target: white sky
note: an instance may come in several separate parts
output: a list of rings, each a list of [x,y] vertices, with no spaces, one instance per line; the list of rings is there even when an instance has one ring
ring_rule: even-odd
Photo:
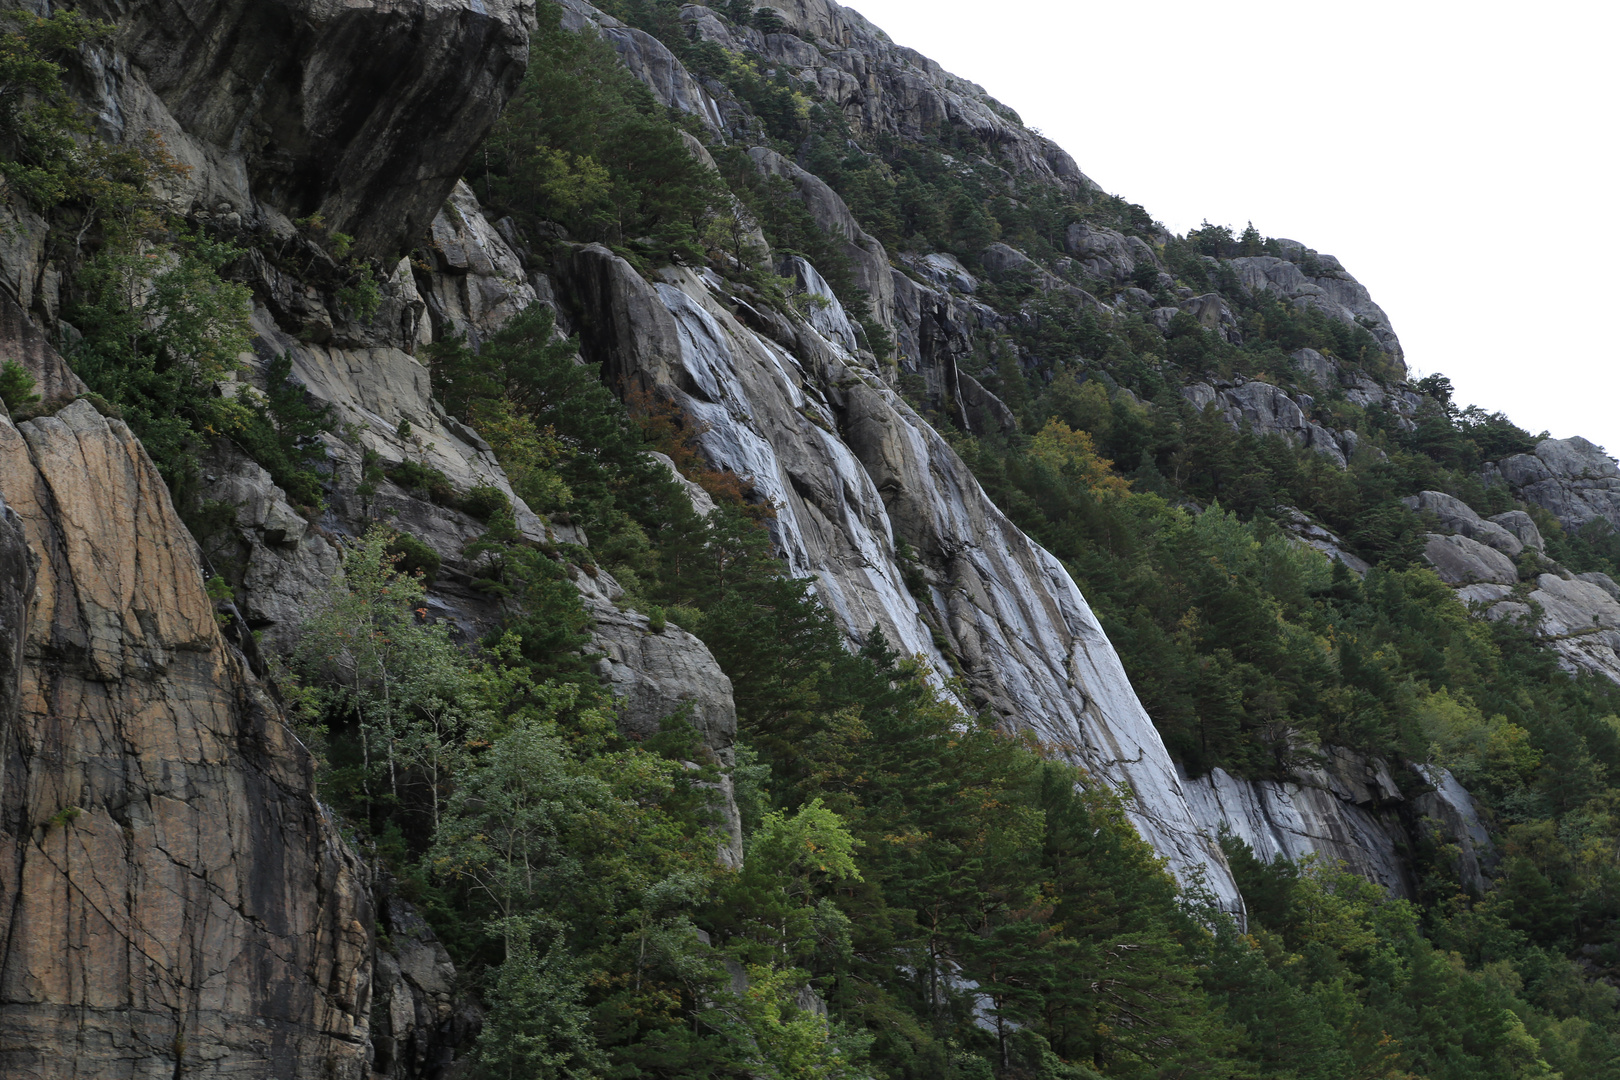
[[[1458,402],[1503,411],[1532,434],[1581,435],[1620,453],[1620,204],[1614,170],[1620,155],[1620,3],[1539,2],[1191,0],[1066,2],[1045,0],[853,0],[852,6],[890,35],[983,87],[1070,152],[1088,175],[1181,234],[1204,220],[1293,239],[1338,257],[1389,314],[1414,374],[1444,372],[1458,388]]]

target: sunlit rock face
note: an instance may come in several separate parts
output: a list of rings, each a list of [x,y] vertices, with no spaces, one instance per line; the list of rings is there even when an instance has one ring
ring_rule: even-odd
[[[275,703],[222,634],[199,572],[196,547],[175,513],[160,475],[128,428],[81,400],[49,416],[16,424],[0,419],[0,716],[0,1075],[46,1078],[92,1075],[117,1078],[181,1072],[183,1062],[236,1061],[247,1076],[359,1076],[366,1052],[371,986],[371,913],[363,870],[312,793],[312,763]]]

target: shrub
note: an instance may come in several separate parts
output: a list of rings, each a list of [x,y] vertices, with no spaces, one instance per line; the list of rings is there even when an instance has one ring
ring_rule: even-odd
[[[436,578],[442,560],[434,549],[418,538],[408,533],[400,532],[387,544],[386,553],[394,559],[394,568],[397,573],[412,576],[419,576],[424,585],[431,585]]]
[[[0,399],[9,411],[28,403],[39,401],[39,395],[32,393],[33,389],[36,384],[32,376],[15,361],[7,360],[0,368]]]

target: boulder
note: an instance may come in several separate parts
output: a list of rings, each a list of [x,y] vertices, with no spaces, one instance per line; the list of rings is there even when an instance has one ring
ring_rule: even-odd
[[[1524,548],[1524,543],[1512,532],[1499,523],[1482,519],[1474,510],[1461,500],[1445,493],[1430,490],[1402,499],[1403,504],[1416,512],[1434,515],[1443,527],[1456,534],[1470,538],[1495,549],[1511,557],[1517,556]]]
[[[991,245],[980,255],[980,260],[986,270],[996,274],[1019,270],[1024,267],[1034,265],[1032,260],[1025,254],[1003,243],[998,242]]]
[[[1445,536],[1427,533],[1424,554],[1442,580],[1450,584],[1468,584],[1480,581],[1512,585],[1518,578],[1517,570],[1512,560],[1503,553],[1467,537],[1458,535]]]
[[[1574,437],[1566,439],[1548,439],[1538,443],[1533,454],[1514,455],[1497,463],[1494,470],[1487,469],[1488,475],[1500,476],[1520,498],[1552,511],[1566,531],[1573,532],[1600,518],[1620,529],[1620,466],[1600,447],[1583,438]]]
[[[1545,542],[1539,529],[1529,514],[1518,509],[1491,516],[1488,520],[1502,527],[1515,536],[1523,546],[1541,551],[1545,550]]]

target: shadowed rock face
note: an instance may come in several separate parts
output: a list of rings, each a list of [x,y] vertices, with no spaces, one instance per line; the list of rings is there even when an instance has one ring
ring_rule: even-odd
[[[156,470],[127,428],[80,401],[49,417],[18,424],[0,422],[0,612],[0,676],[21,658],[0,699],[0,1075],[32,1077],[178,1075],[225,1065],[241,1076],[359,1076],[366,1051],[370,986],[370,911],[360,868],[311,794],[311,761],[269,698],[222,636],[202,585],[195,549]],[[18,555],[18,539],[24,538],[38,569]]]
[[[119,43],[142,79],[186,133],[236,159],[257,199],[292,218],[321,212],[329,230],[351,233],[362,256],[395,256],[421,236],[524,72],[535,3],[528,0],[144,0],[130,5],[105,3],[107,17],[120,23]]]

